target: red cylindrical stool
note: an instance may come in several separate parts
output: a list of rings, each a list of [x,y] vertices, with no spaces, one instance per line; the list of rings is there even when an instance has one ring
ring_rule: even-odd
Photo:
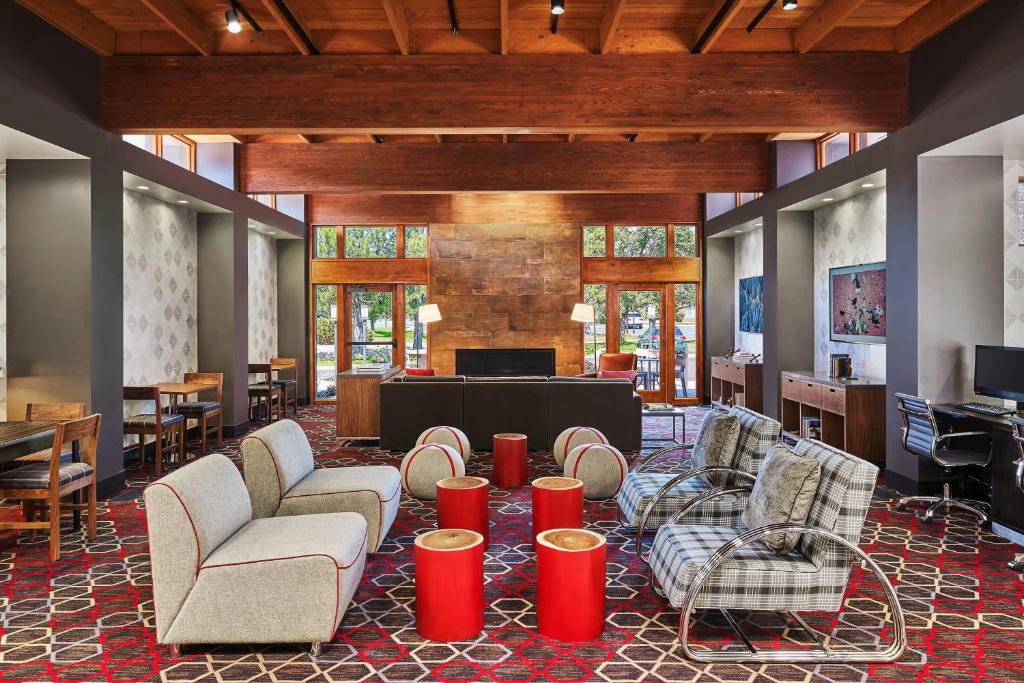
[[[493,477],[495,485],[502,488],[515,488],[525,485],[529,477],[527,457],[527,436],[523,434],[507,433],[493,435]]]
[[[466,529],[478,532],[483,536],[483,544],[486,549],[489,542],[488,480],[481,477],[464,476],[447,478],[437,482],[438,529]]]
[[[537,560],[537,609],[538,629],[541,634],[558,640],[576,642],[596,639],[602,634],[605,622],[606,543],[604,536],[585,529],[552,529],[542,533],[536,538]]]
[[[416,536],[414,552],[415,572],[416,621],[417,633],[430,640],[443,642],[466,640],[479,634],[483,628],[483,566],[484,554],[483,537],[477,532],[461,529],[439,529]]]
[[[583,482],[577,479],[560,476],[549,476],[536,479],[532,482],[532,540],[536,546],[536,535],[550,529],[561,528],[583,528]]]

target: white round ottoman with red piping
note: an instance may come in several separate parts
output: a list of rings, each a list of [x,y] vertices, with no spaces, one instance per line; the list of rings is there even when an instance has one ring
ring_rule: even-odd
[[[454,448],[462,458],[464,463],[469,461],[472,455],[472,451],[469,440],[463,431],[457,428],[449,426],[435,426],[424,431],[416,440],[416,445],[441,444]]]
[[[415,447],[404,456],[400,469],[402,488],[415,498],[423,500],[435,500],[437,496],[437,482],[452,477],[459,477],[465,475],[465,466],[462,458],[454,448],[443,444],[426,444]]]
[[[589,500],[601,500],[616,496],[628,472],[627,462],[619,450],[607,444],[585,444],[570,450],[564,464],[564,476],[578,479],[583,482],[583,496]]]
[[[570,452],[578,446],[592,443],[601,444],[609,444],[607,438],[597,429],[590,427],[577,426],[565,429],[557,437],[552,448],[553,454],[558,465],[562,466]]]

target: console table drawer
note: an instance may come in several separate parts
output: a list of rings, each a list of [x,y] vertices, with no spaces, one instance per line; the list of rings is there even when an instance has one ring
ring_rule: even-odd
[[[845,389],[827,386],[823,386],[821,397],[821,408],[835,414],[845,415],[845,407],[846,403],[845,396]]]
[[[723,364],[720,370],[721,376],[728,381],[741,384],[745,382],[745,371],[743,367],[727,364]]]
[[[803,403],[813,407],[822,407],[822,386],[818,384],[804,381],[798,383],[799,400]]]
[[[782,382],[781,393],[783,398],[800,402],[801,398],[800,386],[803,383],[791,377],[783,375]]]

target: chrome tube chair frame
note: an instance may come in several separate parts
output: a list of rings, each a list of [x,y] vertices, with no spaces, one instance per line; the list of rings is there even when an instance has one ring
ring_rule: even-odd
[[[655,462],[661,456],[676,451],[691,449],[694,447],[695,443],[685,443],[683,444],[674,444],[658,448],[635,463],[631,471],[633,473],[639,473],[644,471],[647,467]],[[617,507],[616,512],[617,516],[617,520],[621,526],[628,526],[629,520],[624,518],[622,512],[621,508]],[[681,464],[687,461],[680,458],[677,464]]]
[[[946,471],[972,466],[983,467],[991,462],[991,434],[983,431],[953,432],[942,432],[935,418],[931,401],[906,394],[896,393],[897,407],[904,421],[902,444],[904,449],[910,453],[929,457]],[[907,504],[916,502],[929,504],[920,518],[923,523],[933,523],[935,514],[940,508],[958,508],[974,514],[983,526],[990,522],[990,504],[983,501],[952,498],[950,481],[942,481],[942,496],[906,496],[899,499],[895,507],[899,511],[907,510]],[[966,437],[989,440],[989,456],[974,463],[956,464],[943,460],[941,453],[945,445],[954,439]],[[912,432],[922,429],[929,425],[932,435],[929,443],[912,443]]]
[[[1018,458],[1015,462],[1016,467],[1015,474],[1015,479],[1017,488],[1020,493],[1024,495],[1024,419],[1015,416],[1009,418],[1011,424],[1012,434],[1018,453]],[[1020,553],[1016,553],[1014,559],[1007,564],[1011,570],[1018,571],[1024,570],[1024,552]]]
[[[878,564],[856,544],[831,531],[790,523],[768,525],[746,531],[719,547],[692,580],[680,610],[678,637],[685,656],[692,660],[704,663],[742,663],[746,662],[769,663],[887,663],[897,660],[903,653],[907,644],[906,619],[896,591]],[[894,627],[892,643],[882,651],[836,651],[831,649],[814,629],[796,612],[789,610],[780,613],[792,618],[816,643],[820,649],[804,651],[782,650],[765,651],[758,650],[743,631],[738,622],[726,608],[717,608],[726,621],[743,643],[747,651],[725,651],[707,652],[691,649],[689,642],[690,620],[698,594],[716,569],[739,549],[754,542],[767,535],[782,532],[792,532],[820,536],[842,546],[851,553],[878,578],[885,592]],[[753,487],[736,485],[722,487],[704,492],[685,504],[668,523],[674,523],[691,510],[704,502],[720,496],[741,493],[749,494]],[[650,582],[657,595],[666,597],[651,569]]]

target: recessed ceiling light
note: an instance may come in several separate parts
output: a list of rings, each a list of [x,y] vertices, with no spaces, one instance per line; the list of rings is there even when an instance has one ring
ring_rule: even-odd
[[[762,223],[755,223],[754,225],[759,228],[762,227]]]
[[[188,200],[183,199],[179,199],[178,201],[177,199],[177,203],[182,204],[187,204],[189,203]]]
[[[830,197],[825,197],[824,199],[823,197],[823,202],[830,202],[834,201],[834,198]]]
[[[139,190],[150,190],[151,188],[149,186],[145,185],[138,185],[137,188]]]
[[[868,182],[866,183],[861,184],[861,187],[866,189],[868,188],[872,188],[876,185],[873,183]]]

